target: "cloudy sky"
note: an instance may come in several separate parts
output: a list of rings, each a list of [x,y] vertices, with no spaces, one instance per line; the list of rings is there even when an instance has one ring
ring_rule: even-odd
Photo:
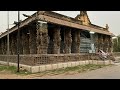
[[[100,26],[105,27],[106,24],[110,25],[109,26],[109,31],[116,35],[119,35],[120,33],[120,11],[89,11],[87,12],[90,19],[92,23]],[[6,31],[7,27],[7,11],[0,11],[0,32],[2,32]],[[15,21],[17,21],[17,11],[9,11],[9,22],[10,26],[9,24],[10,27],[14,26],[13,23]],[[81,12],[77,11],[54,11],[56,12],[64,15],[69,16],[74,18],[74,17]],[[29,15],[33,14],[34,13],[36,12],[34,11],[20,11],[20,19],[23,20],[26,18],[23,16],[22,15],[23,13]]]

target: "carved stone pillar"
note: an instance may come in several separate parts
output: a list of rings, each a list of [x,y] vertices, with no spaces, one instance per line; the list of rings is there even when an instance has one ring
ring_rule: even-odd
[[[103,50],[104,52],[108,52],[108,42],[107,35],[104,35],[103,42],[104,46],[103,44]]]
[[[37,23],[37,37],[36,41],[37,45],[37,54],[47,54],[48,44],[48,29],[47,22],[39,21],[41,22]]]
[[[3,54],[3,38],[1,38],[1,54]]]
[[[101,49],[103,50],[104,43],[103,42],[103,35],[101,35]]]
[[[5,42],[3,37],[2,39],[2,53],[4,56],[5,52]]]
[[[6,53],[6,42],[5,38],[6,37],[2,38],[2,52],[4,56]]]
[[[72,34],[72,53],[80,53],[80,30],[74,30],[74,32]]]
[[[11,33],[10,42],[10,54],[13,55],[13,37]]]
[[[99,48],[98,43],[99,43],[98,40],[99,42],[98,38],[98,34],[96,32],[95,35],[95,52],[97,53],[99,49],[97,48]]]
[[[99,37],[99,49],[103,50],[103,37],[100,33],[98,37]]]
[[[55,27],[53,33],[53,53],[56,54],[60,54],[60,48],[61,40],[60,31],[60,27]]]
[[[80,53],[80,30],[75,31],[78,33],[76,33],[77,37],[77,48],[76,53]]]
[[[23,43],[22,41],[23,49],[23,54],[30,54],[29,45],[29,36],[28,32],[29,34],[28,30],[25,30],[25,28],[22,32],[22,39]]]
[[[66,29],[65,31],[64,29],[64,39],[65,47],[64,52],[67,53],[71,53],[71,46],[72,42],[71,31],[70,29]]]
[[[15,34],[12,34],[11,38],[12,40],[11,41],[12,53],[13,55],[17,54],[17,33],[13,33]]]
[[[9,54],[12,55],[12,39],[10,34],[9,39]]]
[[[103,51],[106,52],[106,45],[105,47],[106,42],[104,41],[106,41],[105,36],[104,34],[103,36]]]
[[[22,41],[23,43],[22,35],[22,31],[20,31],[20,40],[19,45],[20,43],[19,48],[20,55],[21,54],[23,54],[23,48]]]
[[[112,42],[112,37],[110,36],[108,36],[109,40],[108,38],[109,44],[108,52],[112,52],[113,43]]]
[[[109,46],[109,36],[107,34],[106,39],[106,52],[108,52]]]
[[[37,53],[36,42],[36,29],[33,27],[29,27],[29,42],[30,54],[36,54]]]
[[[2,53],[2,43],[0,39],[0,56]]]
[[[7,54],[7,37],[8,36],[4,37],[4,54]]]
[[[100,48],[100,34],[98,34],[98,51]]]
[[[5,39],[3,37],[3,55],[5,55]]]

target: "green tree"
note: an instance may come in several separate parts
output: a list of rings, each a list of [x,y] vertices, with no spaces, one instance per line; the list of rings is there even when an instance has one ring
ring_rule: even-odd
[[[118,52],[118,43],[117,38],[114,38],[113,41],[113,52]]]
[[[120,37],[118,37],[118,44],[117,47],[119,53],[120,51]]]

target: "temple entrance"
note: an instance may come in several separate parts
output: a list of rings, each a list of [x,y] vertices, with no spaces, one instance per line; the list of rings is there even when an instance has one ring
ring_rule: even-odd
[[[80,42],[81,40],[80,45],[80,53],[89,53],[89,51],[91,48],[91,44],[90,33],[87,31],[81,31],[80,36],[81,36],[80,39],[81,39]]]

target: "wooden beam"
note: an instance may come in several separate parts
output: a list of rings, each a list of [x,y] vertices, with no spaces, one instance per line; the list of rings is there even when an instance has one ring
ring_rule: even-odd
[[[80,29],[86,30],[98,33],[109,35],[113,35],[113,34],[107,31],[104,31],[100,29],[98,29],[91,27],[83,25],[82,25],[75,23],[74,23],[67,21],[55,18],[48,16],[43,15],[39,15],[38,19],[39,18],[41,20],[52,23],[61,25],[75,28]]]

